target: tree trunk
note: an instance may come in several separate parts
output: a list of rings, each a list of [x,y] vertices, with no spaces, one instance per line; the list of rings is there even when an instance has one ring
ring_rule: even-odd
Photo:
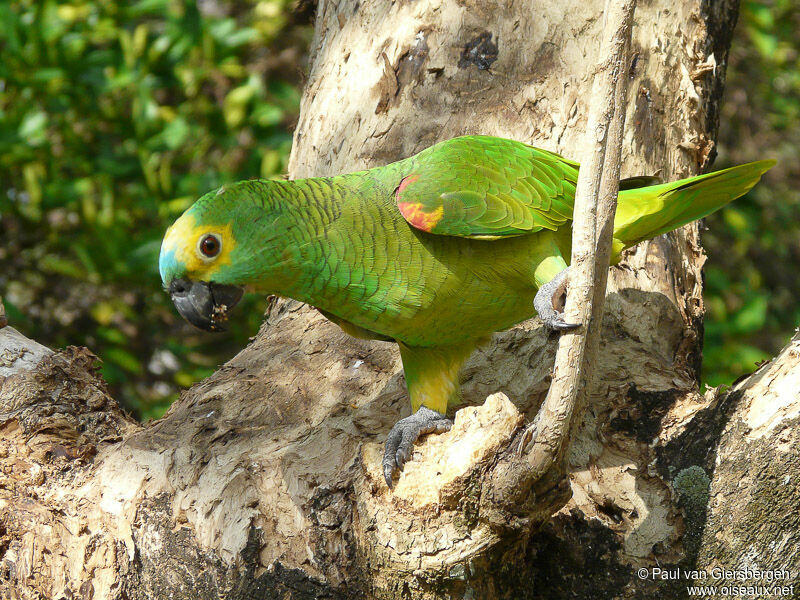
[[[0,330],[0,598],[554,598],[685,597],[687,580],[662,580],[655,567],[800,569],[797,477],[799,438],[798,336],[776,359],[725,393],[697,391],[703,313],[700,270],[704,260],[695,224],[637,247],[610,273],[602,346],[584,420],[570,447],[570,477],[514,508],[497,503],[490,477],[498,458],[513,451],[524,421],[533,418],[548,388],[556,341],[533,320],[496,336],[468,362],[463,374],[465,402],[452,431],[423,441],[393,492],[387,489],[380,473],[381,444],[392,424],[410,411],[395,345],[350,338],[309,307],[283,300],[274,305],[254,342],[208,379],[186,391],[161,420],[142,426],[128,418],[108,395],[88,351],[72,347],[54,354],[6,327]],[[490,5],[473,0],[435,2],[320,1],[310,73],[290,164],[292,177],[324,175],[379,165],[416,152],[439,140],[472,132],[525,140],[578,159],[602,24],[602,0]],[[736,1],[641,2],[635,18],[622,175],[657,174],[668,180],[697,172],[711,157]]]

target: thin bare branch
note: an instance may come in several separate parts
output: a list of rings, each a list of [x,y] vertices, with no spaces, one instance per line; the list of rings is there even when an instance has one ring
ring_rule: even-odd
[[[553,380],[546,399],[528,433],[524,450],[534,478],[541,476],[564,457],[570,432],[581,413],[582,396],[591,377],[590,367],[598,348],[610,253],[619,177],[621,146],[625,112],[624,102],[627,85],[627,59],[635,0],[609,3],[600,61],[597,66],[586,132],[585,157],[579,176],[575,199],[569,288],[565,312],[567,321],[586,324],[584,328],[562,335],[557,353]]]

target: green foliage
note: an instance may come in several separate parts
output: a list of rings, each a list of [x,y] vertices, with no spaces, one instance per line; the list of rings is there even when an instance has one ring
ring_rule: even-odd
[[[710,385],[730,383],[739,376],[754,371],[756,363],[773,356],[785,344],[800,320],[800,280],[794,272],[800,261],[800,162],[800,58],[798,54],[797,33],[800,28],[800,0],[777,0],[762,2],[742,1],[740,20],[732,46],[720,128],[720,155],[715,168],[766,158],[778,158],[778,164],[751,193],[706,220],[709,230],[702,238],[708,254],[705,295],[707,310],[703,370],[704,381]]]
[[[49,345],[86,344],[101,356],[105,376],[117,395],[141,417],[159,415],[182,386],[210,373],[218,362],[230,356],[257,328],[261,314],[251,300],[222,339],[193,331],[180,322],[161,287],[156,267],[160,241],[167,225],[200,195],[225,183],[252,177],[276,177],[284,170],[292,138],[289,129],[299,109],[298,64],[309,38],[310,28],[294,23],[287,0],[203,3],[219,14],[205,14],[189,0],[85,1],[20,0],[0,4],[0,230],[8,242],[0,249],[0,284],[11,323],[31,336]]]

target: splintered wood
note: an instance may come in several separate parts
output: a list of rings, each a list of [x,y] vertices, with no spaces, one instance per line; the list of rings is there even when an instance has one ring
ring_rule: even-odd
[[[465,478],[477,468],[482,466],[508,444],[514,431],[522,423],[523,417],[513,403],[502,393],[496,393],[486,399],[483,405],[463,408],[457,412],[452,429],[448,433],[426,436],[416,445],[412,460],[407,463],[392,492],[387,489],[387,503],[396,500],[403,506],[426,510],[428,504],[441,504],[444,496],[452,495],[452,485],[456,480]],[[381,459],[383,450],[381,444],[370,444],[364,447],[363,459],[368,476],[373,482],[382,482]]]

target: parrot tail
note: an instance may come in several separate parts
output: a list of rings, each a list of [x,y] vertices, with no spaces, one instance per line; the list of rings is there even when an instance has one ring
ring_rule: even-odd
[[[737,166],[711,173],[677,181],[648,187],[620,191],[614,226],[614,246],[615,254],[642,241],[670,231],[708,215],[735,199],[747,193],[777,161],[765,160]]]

